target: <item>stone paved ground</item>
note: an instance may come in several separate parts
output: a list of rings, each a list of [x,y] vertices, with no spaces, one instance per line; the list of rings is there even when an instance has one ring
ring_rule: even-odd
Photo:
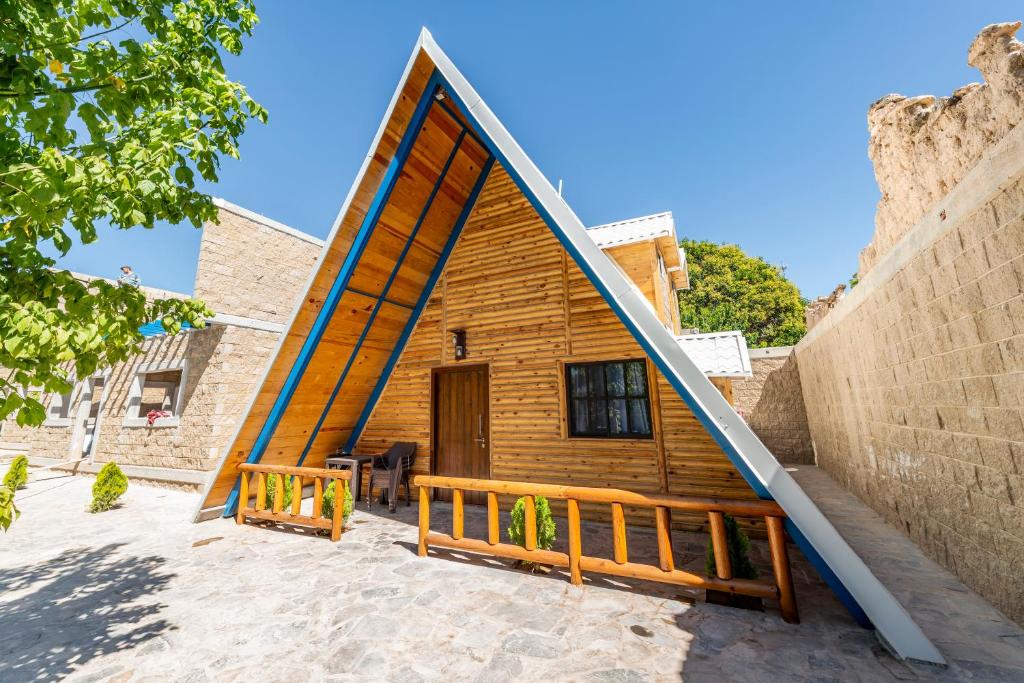
[[[586,588],[571,587],[562,575],[530,575],[502,564],[444,552],[422,559],[415,556],[415,505],[393,516],[359,509],[341,542],[221,520],[193,526],[187,519],[197,499],[194,494],[132,485],[121,508],[95,516],[85,512],[91,479],[62,477],[33,483],[18,496],[24,515],[0,541],[0,682],[56,679],[130,681],[476,680],[729,681],[1024,680],[982,647],[971,662],[962,657],[947,668],[898,662],[885,652],[870,632],[857,627],[799,557],[794,560],[802,622],[798,627],[784,623],[773,606],[763,613],[717,607],[684,590],[652,584],[609,581],[590,575]],[[585,531],[585,550],[592,555],[607,551],[608,529],[594,524]],[[647,532],[630,533],[631,559],[653,554],[653,540]],[[676,539],[691,566],[700,565],[701,538]],[[435,529],[446,529],[449,517],[444,504],[434,504]],[[481,534],[484,517],[474,511],[467,522],[467,535]],[[961,647],[970,642],[971,634],[959,634]]]

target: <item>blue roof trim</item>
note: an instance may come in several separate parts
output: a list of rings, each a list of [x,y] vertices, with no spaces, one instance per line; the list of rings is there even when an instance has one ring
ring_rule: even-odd
[[[405,258],[410,250],[459,151],[466,134],[464,127],[459,134],[410,233],[383,287],[379,297],[369,296],[375,299],[375,304],[356,343],[353,348],[345,365],[306,443],[296,464],[302,466],[317,437],[352,367],[365,340],[368,335],[387,296],[404,263]],[[371,232],[376,228],[376,223],[370,228]]]
[[[166,335],[168,333],[159,319],[142,325],[138,328],[139,333],[145,338]],[[182,330],[192,329],[191,323],[184,321],[181,326]]]
[[[439,74],[435,68],[408,124],[394,156],[390,161],[372,202],[330,290],[304,343],[246,460],[249,464],[259,462],[295,392],[337,306],[350,281],[371,234],[388,200],[407,157],[424,122],[438,82]],[[236,512],[238,500],[240,477],[236,477],[235,482],[226,500],[223,515],[228,518]]]

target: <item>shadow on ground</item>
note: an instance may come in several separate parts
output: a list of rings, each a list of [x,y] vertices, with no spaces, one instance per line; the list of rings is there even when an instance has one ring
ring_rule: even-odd
[[[96,549],[70,549],[46,561],[5,570],[0,576],[0,681],[7,683],[61,679],[95,658],[115,652],[138,647],[152,638],[175,628],[170,622],[157,616],[166,606],[149,598],[164,589],[176,575],[161,570],[166,559],[156,556],[131,556],[119,554],[121,544],[110,544]]]

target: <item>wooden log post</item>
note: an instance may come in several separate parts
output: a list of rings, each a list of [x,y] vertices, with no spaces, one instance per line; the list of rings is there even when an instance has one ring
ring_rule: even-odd
[[[655,507],[656,529],[659,557],[659,564],[661,571],[670,572],[674,570],[674,561],[671,536],[671,512],[669,508],[661,506]]]
[[[314,485],[313,508],[311,515],[312,518],[317,519],[321,517],[322,513],[323,487],[323,481],[321,477],[318,476],[314,478]]]
[[[716,511],[708,511],[712,544],[714,554],[717,576],[721,579],[732,579],[732,574],[731,562],[728,548],[726,528],[723,513]]]
[[[611,504],[613,532],[614,560],[617,564],[624,564],[628,562],[628,556],[626,530],[625,516],[623,507],[621,503],[615,502]]]
[[[537,526],[535,496],[531,495],[524,496],[525,522],[524,526],[525,546],[526,550],[536,550],[537,546]]]
[[[582,585],[583,581],[580,566],[580,562],[582,554],[581,539],[581,518],[578,500],[571,498],[567,500],[569,545],[569,562],[570,580],[573,585]]]
[[[457,540],[462,539],[464,535],[464,492],[460,489],[452,489],[452,520],[453,528],[452,537]]]
[[[789,623],[799,623],[799,618],[785,538],[784,521],[781,517],[769,516],[765,518],[766,522],[772,564],[779,595],[780,610],[784,620]]]
[[[427,537],[429,533],[430,523],[430,503],[431,487],[421,486],[419,489],[419,512],[418,545],[418,555],[421,557],[426,557],[428,553]]]
[[[500,533],[499,528],[500,524],[500,514],[497,494],[494,492],[487,492],[487,499],[488,523],[488,544],[495,545],[500,542]]]
[[[249,491],[249,473],[241,472],[240,491],[236,520],[236,524],[244,524],[245,518],[245,511],[248,507]]]
[[[272,511],[274,514],[278,514],[282,511],[284,496],[284,480],[282,474],[273,474],[275,481],[275,487]]]
[[[292,500],[291,513],[293,516],[300,515],[302,498],[302,477],[299,475],[292,475]]]
[[[262,472],[257,472],[257,490],[255,508],[257,511],[261,511],[265,509],[266,495],[266,474]]]
[[[334,506],[330,538],[333,543],[339,540],[343,530],[344,520],[343,514],[344,506],[343,484],[340,480],[336,478],[332,480],[334,484],[335,496]]]

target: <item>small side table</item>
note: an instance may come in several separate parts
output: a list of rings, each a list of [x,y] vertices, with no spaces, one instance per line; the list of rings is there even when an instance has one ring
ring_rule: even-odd
[[[362,466],[368,463],[372,463],[373,456],[369,456],[352,455],[345,457],[330,457],[326,459],[326,465],[328,469],[350,469],[352,472],[352,484],[351,484],[354,500],[357,502],[361,500],[361,476]]]

